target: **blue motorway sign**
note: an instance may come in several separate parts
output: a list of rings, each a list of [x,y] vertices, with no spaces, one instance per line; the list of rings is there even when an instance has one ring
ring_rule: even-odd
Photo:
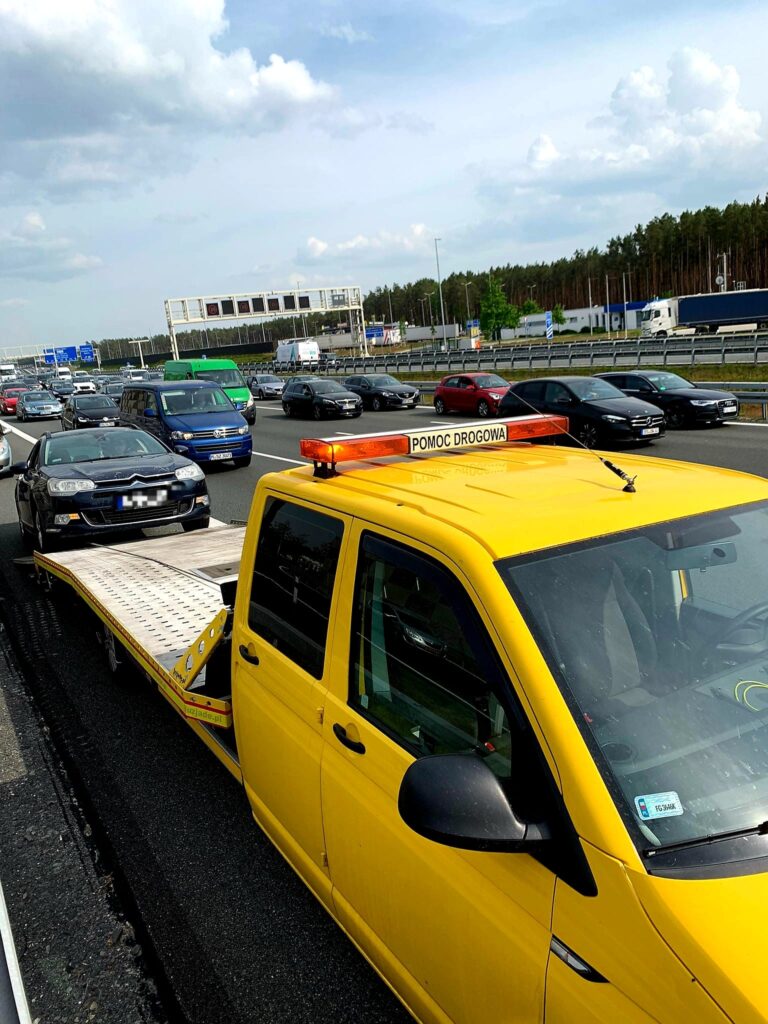
[[[384,334],[384,328],[380,326],[373,327],[367,327],[365,331],[365,335],[367,339],[374,338],[383,338]]]
[[[553,332],[553,327],[552,312],[548,310],[545,315],[546,336],[548,340],[552,340],[554,331]]]
[[[95,356],[93,346],[89,344],[79,345],[79,357],[82,362],[89,363],[94,362]]]
[[[60,363],[64,364],[77,359],[77,351],[75,346],[57,347],[54,349],[45,349],[43,353],[44,361],[49,364]]]

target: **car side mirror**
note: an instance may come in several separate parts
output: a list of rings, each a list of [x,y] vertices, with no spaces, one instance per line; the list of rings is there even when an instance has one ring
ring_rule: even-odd
[[[146,408],[143,412],[144,416],[149,417],[151,418],[156,416],[156,414],[155,410],[150,408]]]
[[[502,787],[501,782],[478,754],[448,754],[422,757],[410,765],[401,782],[398,799],[398,810],[405,824],[419,835],[446,846],[477,851],[516,852],[530,852],[532,847],[546,842],[550,837],[546,824],[527,823],[517,818]]]
[[[14,463],[0,471],[0,478],[10,477],[22,474],[28,469],[28,464],[27,460],[26,461]]]

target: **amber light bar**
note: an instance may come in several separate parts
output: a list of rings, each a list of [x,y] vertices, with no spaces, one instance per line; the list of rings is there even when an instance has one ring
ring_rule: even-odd
[[[449,450],[466,449],[517,441],[530,441],[568,432],[568,417],[557,415],[531,415],[512,419],[477,422],[463,425],[389,433],[379,433],[340,438],[306,438],[300,440],[300,452],[303,457],[311,459],[315,464],[334,468],[338,463],[398,455],[433,454]]]

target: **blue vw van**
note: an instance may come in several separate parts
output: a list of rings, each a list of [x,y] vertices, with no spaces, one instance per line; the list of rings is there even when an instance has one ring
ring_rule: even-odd
[[[120,399],[120,424],[137,426],[156,436],[176,452],[199,463],[232,460],[236,468],[248,466],[251,460],[252,440],[247,423],[218,384],[206,381],[183,381],[177,382],[143,381],[126,384]]]

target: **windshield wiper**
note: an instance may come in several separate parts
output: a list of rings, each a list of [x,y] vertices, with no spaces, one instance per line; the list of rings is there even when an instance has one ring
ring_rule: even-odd
[[[645,857],[649,858],[662,853],[704,846],[733,839],[756,835],[768,835],[768,820],[756,826],[714,833],[692,839],[666,844],[643,851]]]

